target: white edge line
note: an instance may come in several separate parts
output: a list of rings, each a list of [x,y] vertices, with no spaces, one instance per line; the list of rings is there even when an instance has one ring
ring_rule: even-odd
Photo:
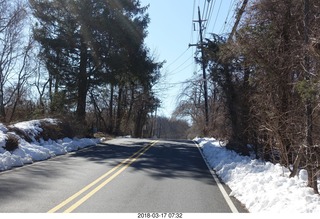
[[[239,213],[239,212],[233,203],[223,186],[218,178],[209,165],[199,145],[194,141],[193,141],[194,143],[197,147],[210,172],[218,186],[218,187],[220,190],[229,207],[233,214],[234,213]]]

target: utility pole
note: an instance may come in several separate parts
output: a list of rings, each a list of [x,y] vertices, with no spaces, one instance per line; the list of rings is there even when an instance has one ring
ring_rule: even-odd
[[[201,61],[203,74],[204,90],[205,108],[205,135],[209,133],[206,133],[208,131],[209,123],[209,119],[208,94],[207,84],[206,69],[205,58],[204,60],[205,55],[204,51],[203,34],[203,29],[202,24],[203,20],[201,18],[200,7],[198,7],[198,20],[193,22],[198,22],[199,24],[200,45],[202,60]],[[199,46],[198,44],[189,44],[189,48],[191,46]]]

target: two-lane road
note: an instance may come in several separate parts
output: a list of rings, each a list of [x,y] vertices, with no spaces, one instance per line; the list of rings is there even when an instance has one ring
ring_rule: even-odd
[[[246,212],[237,201],[223,195],[217,183],[212,176],[203,159],[196,145],[191,141],[155,141],[144,139],[119,138],[100,145],[70,154],[9,171],[0,174],[0,213],[13,212],[23,213],[28,212],[44,212],[111,213],[164,212],[174,212],[191,213]]]

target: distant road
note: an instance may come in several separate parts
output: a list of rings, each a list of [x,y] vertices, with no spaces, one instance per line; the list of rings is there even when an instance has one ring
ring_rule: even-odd
[[[246,212],[235,199],[226,197],[222,194],[217,183],[212,176],[203,159],[196,145],[191,141],[175,141],[163,140],[155,141],[144,139],[120,138],[87,149],[5,172],[0,174],[0,213],[53,212],[98,213],[137,213],[141,212],[176,213],[178,218],[180,213],[191,213]],[[223,186],[229,194],[228,188]]]

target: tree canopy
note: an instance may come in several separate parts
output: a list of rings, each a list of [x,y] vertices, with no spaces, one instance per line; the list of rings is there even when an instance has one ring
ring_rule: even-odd
[[[85,121],[88,98],[95,103],[96,116],[99,121],[103,120],[104,126],[117,133],[123,131],[120,124],[128,119],[135,119],[140,124],[133,132],[139,136],[147,115],[159,105],[159,101],[152,91],[152,87],[159,80],[162,63],[158,63],[150,55],[149,49],[144,44],[144,40],[147,35],[146,29],[149,22],[149,18],[146,12],[148,7],[142,7],[138,0],[58,0],[29,0],[36,22],[33,31],[34,37],[41,46],[40,57],[44,62],[49,74],[49,93],[52,111],[71,110],[75,111],[76,116],[79,121]],[[109,108],[109,122],[102,118],[102,108]],[[106,92],[103,100],[97,100],[97,94],[102,89]],[[101,107],[97,102],[104,102]],[[116,122],[115,127],[112,122]]]

